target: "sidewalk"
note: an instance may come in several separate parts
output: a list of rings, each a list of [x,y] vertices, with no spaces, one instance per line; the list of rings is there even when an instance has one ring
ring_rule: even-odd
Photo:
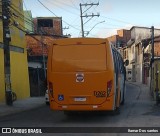
[[[36,108],[37,107],[41,107],[39,106],[45,105],[45,98],[43,97],[31,97],[21,100],[16,100],[15,103],[14,101],[12,106],[9,106],[4,103],[0,103],[0,117],[3,116],[12,114],[20,112],[25,111]]]
[[[136,82],[127,82],[127,84],[130,84],[138,87],[139,89],[139,91],[136,97],[137,102],[138,101],[141,101],[147,103],[148,103],[148,105],[156,106],[157,109],[157,107],[160,107],[160,104],[158,104],[157,106],[156,101],[151,94],[150,89],[148,85]],[[153,107],[154,109],[156,107]]]
[[[129,116],[133,117],[128,121],[128,124],[137,124],[144,126],[145,123],[145,126],[152,126],[152,122],[154,127],[155,124],[155,126],[159,123],[160,111],[160,104],[157,105],[156,102],[151,95],[150,89],[147,85],[135,82],[127,82],[127,84],[129,84],[133,86],[136,86],[137,90],[138,91],[134,101],[132,105],[133,106],[131,110],[130,111]],[[137,119],[138,117],[138,121]]]

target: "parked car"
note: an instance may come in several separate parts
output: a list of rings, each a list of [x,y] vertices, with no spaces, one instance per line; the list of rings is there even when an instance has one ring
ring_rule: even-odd
[[[48,88],[45,93],[45,99],[46,105],[49,105],[49,99],[48,92]]]

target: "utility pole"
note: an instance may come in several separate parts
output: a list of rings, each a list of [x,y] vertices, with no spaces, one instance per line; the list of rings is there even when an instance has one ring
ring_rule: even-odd
[[[11,3],[10,4],[10,0],[1,0],[2,4],[2,16],[3,32],[3,40],[4,56],[4,65],[5,81],[5,92],[6,100],[6,104],[11,106],[13,104],[12,95],[11,80],[10,76],[11,78],[10,62],[10,46],[9,44],[11,40],[9,25],[10,23],[10,11],[9,7]]]
[[[42,31],[41,33],[41,41],[42,51],[43,63],[43,67],[45,79],[46,79],[46,65],[44,53],[44,49],[43,36]]]
[[[62,27],[63,31],[69,29],[69,25],[67,28],[66,25],[63,29]],[[66,33],[65,36],[63,33],[63,36],[70,37],[71,35]]]
[[[155,62],[154,61],[154,26],[152,26],[151,29],[152,32],[151,37],[152,50],[152,56],[151,60],[152,62],[151,63]]]
[[[68,27],[64,26],[66,27],[62,28],[64,30],[69,29],[69,25]]]
[[[82,4],[80,2],[80,11],[81,23],[81,27],[82,37],[84,37],[84,30],[83,23],[82,10]]]
[[[94,3],[86,4],[88,3],[82,4],[80,2],[80,11],[81,23],[81,27],[82,37],[85,37],[84,34],[85,33],[84,28],[84,24],[85,24],[89,21],[94,17],[97,16],[98,17],[101,15],[99,13],[95,14],[94,13],[87,15],[89,14],[85,14],[85,15],[83,14],[91,8],[91,7],[96,5],[97,7],[99,5],[99,1],[98,3]],[[83,22],[83,17],[87,17],[85,18],[90,17],[91,17],[89,20],[84,23]],[[83,6],[87,7],[88,6],[90,7],[88,8],[84,11],[82,11],[83,9],[82,8]]]

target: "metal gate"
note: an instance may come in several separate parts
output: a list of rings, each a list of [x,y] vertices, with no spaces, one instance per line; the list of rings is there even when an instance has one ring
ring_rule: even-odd
[[[45,92],[47,88],[47,83],[44,72],[43,68],[33,68],[29,67],[29,73],[30,89],[30,95],[31,97],[38,96],[44,96],[45,94]]]

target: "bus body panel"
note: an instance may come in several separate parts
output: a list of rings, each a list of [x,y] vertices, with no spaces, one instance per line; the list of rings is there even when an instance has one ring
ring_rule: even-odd
[[[47,74],[48,86],[52,86],[52,94],[49,90],[50,108],[54,110],[77,110],[81,111],[86,110],[114,110],[118,106],[119,108],[120,94],[120,77],[118,80],[118,90],[116,89],[114,64],[113,60],[112,49],[107,40],[102,39],[90,38],[76,38],[74,39],[66,39],[58,40],[51,46],[49,50]],[[111,90],[108,92],[108,86],[111,86]],[[110,91],[109,95],[106,94]]]
[[[107,94],[107,82],[110,82],[108,81],[113,80],[112,78],[112,74],[111,74],[108,72],[95,72],[89,73],[83,72],[84,76],[84,82],[76,82],[76,74],[78,73],[74,72],[76,73],[66,73],[68,74],[60,73],[53,73],[53,77],[54,77],[52,81],[53,81],[54,99],[58,104],[100,104],[104,102],[105,102]],[[59,100],[58,96],[63,95],[64,99],[65,100]],[[76,100],[76,98],[83,98],[87,100],[81,101]],[[108,75],[107,77],[105,76]]]

